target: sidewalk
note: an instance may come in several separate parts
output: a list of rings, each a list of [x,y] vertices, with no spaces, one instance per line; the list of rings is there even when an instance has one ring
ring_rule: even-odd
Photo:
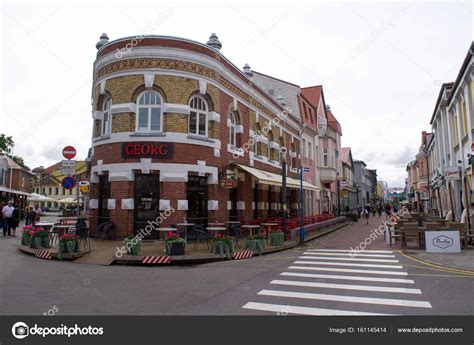
[[[351,250],[355,250],[357,246],[361,247],[361,243],[367,243],[364,250],[402,250],[399,242],[391,246],[385,242],[384,236],[377,236],[373,241],[370,235],[374,236],[374,230],[380,226],[385,218],[376,216],[369,218],[369,225],[366,225],[365,219],[361,219],[352,225],[344,227],[325,236],[310,242],[307,246],[313,246],[318,248]],[[425,249],[408,248],[404,250],[406,254],[420,260],[430,263],[449,267],[472,270],[474,271],[474,248],[469,245],[467,250],[462,250],[461,253],[446,254],[432,253],[426,253]]]

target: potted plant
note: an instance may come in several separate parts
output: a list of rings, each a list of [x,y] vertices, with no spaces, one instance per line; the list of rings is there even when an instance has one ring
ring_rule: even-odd
[[[271,231],[269,234],[270,245],[275,246],[282,246],[284,241],[284,233],[280,231]]]
[[[30,239],[34,231],[32,230],[32,226],[30,225],[23,227],[23,231],[21,239],[21,245],[28,246],[30,245]]]
[[[265,244],[264,237],[261,235],[254,235],[246,240],[245,245],[245,249],[251,250],[253,251],[257,250],[260,256],[261,255],[262,255]]]
[[[59,239],[59,247],[58,254],[59,258],[64,253],[72,254],[78,252],[79,252],[79,245],[78,238],[76,235],[72,234],[63,234]]]
[[[29,243],[31,248],[39,249],[42,248],[48,248],[50,247],[49,238],[48,232],[42,228],[37,228],[37,229],[29,231],[30,237]]]
[[[228,237],[221,234],[217,234],[215,238],[213,239],[212,244],[212,253],[214,254],[218,254],[222,256],[225,255],[229,258],[231,258],[235,250],[234,241]]]
[[[165,245],[166,244],[165,248],[166,252],[167,255],[171,256],[180,255],[184,255],[185,253],[185,247],[186,243],[184,239],[182,238],[177,234],[171,232],[167,234]]]
[[[125,238],[123,242],[124,246],[127,250],[127,254],[132,255],[141,255],[142,241],[141,239],[136,237],[137,236],[130,236],[126,238]]]

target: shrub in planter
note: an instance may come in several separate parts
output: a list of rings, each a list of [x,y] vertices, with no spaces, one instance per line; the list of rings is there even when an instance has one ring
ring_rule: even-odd
[[[275,246],[282,246],[284,241],[284,237],[285,237],[283,232],[282,232],[273,231],[269,233],[270,245]]]
[[[219,234],[213,239],[212,246],[212,253],[214,254],[218,254],[222,256],[225,255],[230,259],[234,253],[235,249],[234,241],[228,237],[220,234]]]
[[[265,241],[263,236],[259,235],[254,235],[246,240],[245,245],[245,249],[251,250],[253,251],[257,250],[260,256],[261,255],[262,255],[264,247],[265,247]]]
[[[130,236],[126,238],[125,238],[123,242],[123,244],[126,249],[128,255],[141,255],[142,241],[141,239],[135,236]]]
[[[48,248],[50,247],[49,238],[48,232],[42,228],[37,228],[37,229],[29,231],[30,241],[29,239],[29,244],[31,248],[39,249],[44,248]]]
[[[30,239],[34,232],[34,230],[32,230],[32,226],[25,226],[24,228],[23,226],[23,231],[21,239],[21,245],[28,246],[30,246]]]
[[[59,238],[59,242],[58,257],[61,258],[62,254],[66,253],[71,254],[79,252],[79,245],[78,238],[76,235],[72,234],[64,234]]]
[[[165,250],[167,255],[171,256],[178,255],[184,255],[185,253],[185,247],[186,243],[185,240],[178,235],[170,232],[167,236],[166,241],[166,246]]]

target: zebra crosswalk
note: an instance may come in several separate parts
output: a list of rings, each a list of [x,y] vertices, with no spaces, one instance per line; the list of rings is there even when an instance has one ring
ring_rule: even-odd
[[[246,310],[285,314],[316,315],[392,315],[409,314],[414,309],[432,309],[431,303],[422,299],[422,291],[414,286],[416,282],[408,277],[399,261],[396,254],[391,251],[369,250],[355,254],[349,250],[311,249],[306,251],[275,279],[269,281],[269,287],[259,291],[253,300],[241,307]]]

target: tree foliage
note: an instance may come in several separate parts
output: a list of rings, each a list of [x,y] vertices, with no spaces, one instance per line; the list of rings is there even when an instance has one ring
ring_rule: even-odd
[[[14,147],[14,142],[12,136],[8,136],[4,133],[0,134],[0,150],[4,152],[9,157],[18,164],[24,168],[29,171],[31,170],[25,163],[23,158],[19,156],[12,155],[13,145]]]

